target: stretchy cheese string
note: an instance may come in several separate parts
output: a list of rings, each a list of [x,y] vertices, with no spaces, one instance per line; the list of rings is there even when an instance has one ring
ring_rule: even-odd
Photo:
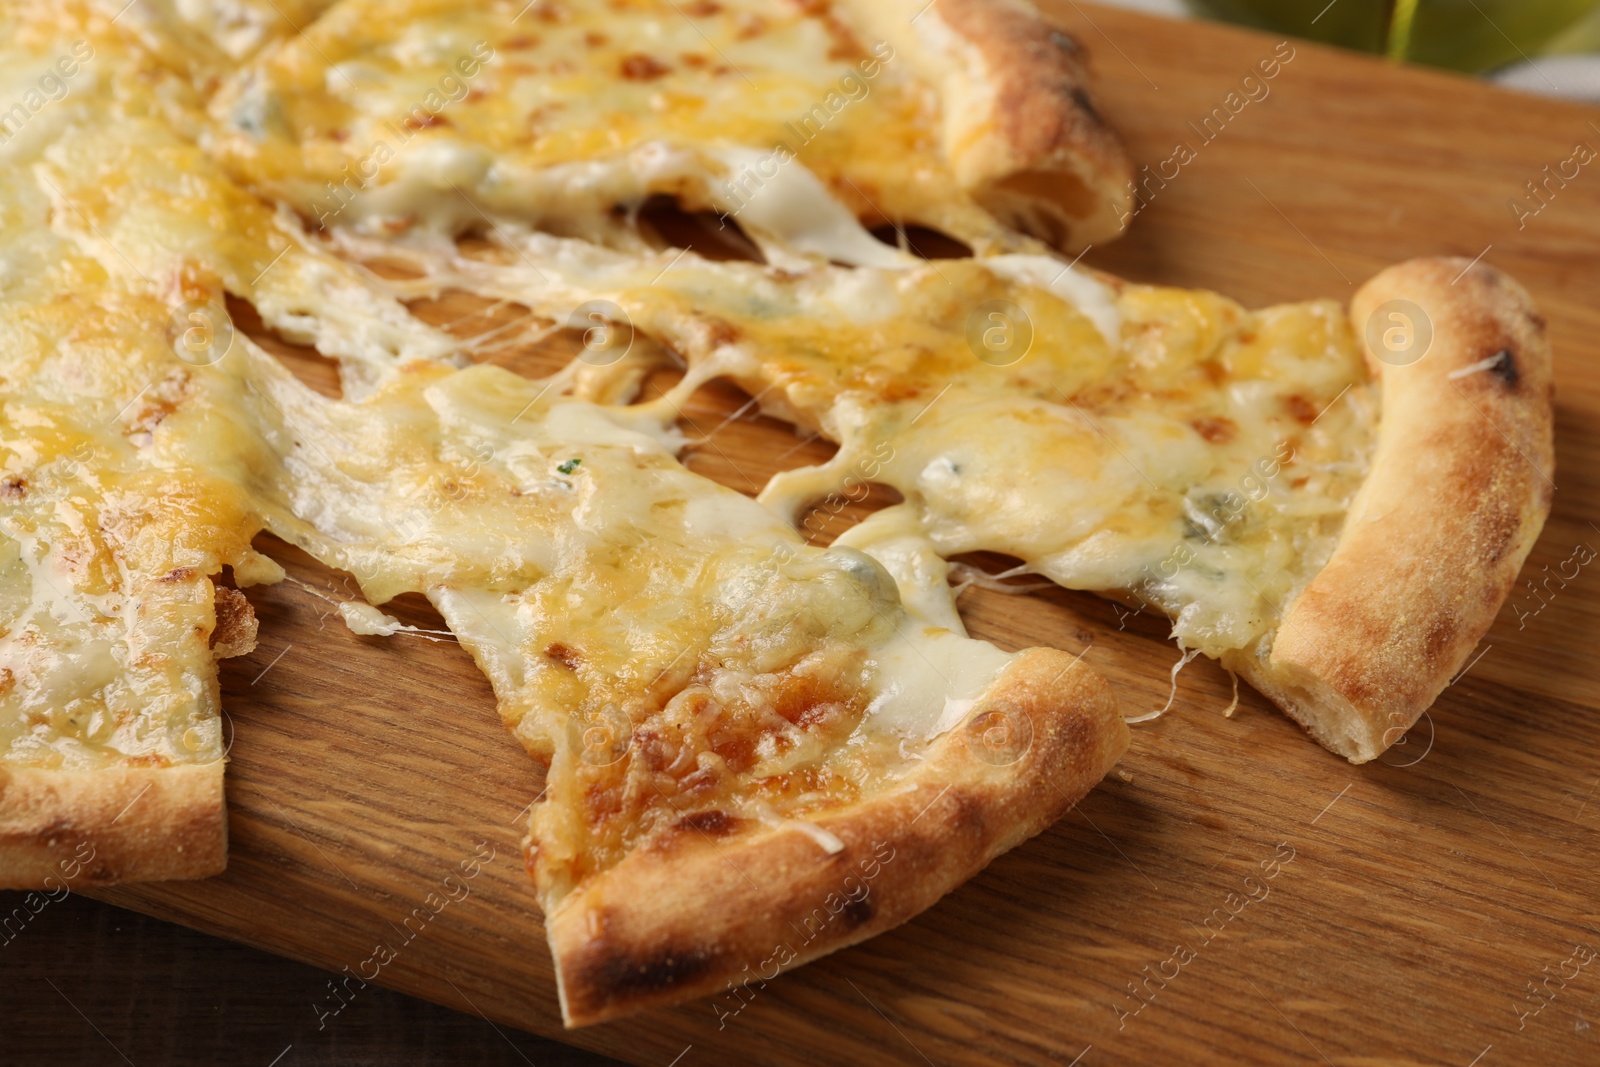
[[[1021,584],[1010,584],[1003,579],[1031,572],[1025,565],[1013,568],[999,574],[991,574],[966,563],[952,563],[949,568],[953,589],[958,596],[968,588],[974,586],[996,592],[1014,595],[1055,588],[1055,583],[1046,581]]]
[[[1135,717],[1124,717],[1124,722],[1133,725],[1155,720],[1165,714],[1171,707],[1175,699],[1177,688],[1177,674],[1200,653],[1200,649],[1191,649],[1184,652],[1171,670],[1171,687],[1168,700],[1160,709]]]
[[[1239,705],[1239,677],[1237,673],[1230,671],[1229,672],[1232,683],[1233,694],[1231,703],[1223,712],[1224,717],[1228,718],[1232,718]]]

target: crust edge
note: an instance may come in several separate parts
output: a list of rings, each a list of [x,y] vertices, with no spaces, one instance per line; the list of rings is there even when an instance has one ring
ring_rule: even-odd
[[[566,1026],[587,1026],[650,1007],[723,991],[738,981],[763,984],[777,974],[897,926],[926,909],[1004,852],[1050,825],[1100,781],[1128,746],[1129,737],[1108,682],[1064,653],[1034,648],[1010,665],[961,725],[936,742],[923,762],[895,789],[814,820],[845,846],[830,856],[808,835],[791,827],[746,829],[717,840],[685,834],[664,848],[638,850],[561,901],[546,918]],[[999,709],[1013,728],[1026,722],[1032,740],[1014,763],[1000,766],[973,753],[983,742],[974,722]]]
[[[845,0],[853,21],[906,49],[921,78],[937,87],[944,114],[941,140],[958,184],[1004,223],[1071,251],[1118,237],[1131,217],[1133,166],[1120,139],[1100,115],[1091,94],[1084,49],[1071,35],[1051,23],[1029,0],[867,0]]]
[[[1333,557],[1290,605],[1280,627],[1255,649],[1224,657],[1224,664],[1241,674],[1330,749],[1357,764],[1374,759],[1409,730],[1447,686],[1493,623],[1550,511],[1554,465],[1552,357],[1541,319],[1523,287],[1497,270],[1459,258],[1423,258],[1392,266],[1364,284],[1351,303],[1351,322],[1367,342],[1367,363],[1381,384],[1382,420],[1372,470],[1354,500]],[[1414,363],[1374,349],[1370,321],[1387,314],[1414,315],[1419,309],[1431,328],[1432,343]]]
[[[51,888],[46,879],[86,886],[128,882],[202,878],[219,873],[226,867],[227,824],[222,761],[200,766],[112,767],[84,772],[0,766],[0,888],[23,889]]]

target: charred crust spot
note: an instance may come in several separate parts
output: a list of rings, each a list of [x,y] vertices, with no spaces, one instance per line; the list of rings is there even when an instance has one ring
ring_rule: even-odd
[[[946,810],[946,832],[953,842],[983,838],[985,831],[984,805],[980,800],[961,790],[952,788],[946,798],[950,802]]]
[[[1501,381],[1509,388],[1513,389],[1518,385],[1520,378],[1520,373],[1513,350],[1509,347],[1501,349],[1493,358],[1495,361],[1490,368],[1492,374]]]
[[[1069,94],[1072,101],[1083,114],[1096,124],[1104,125],[1104,120],[1098,112],[1086,90],[1081,87],[1074,87]]]
[[[14,502],[22,500],[26,495],[28,484],[26,478],[19,476],[10,476],[0,482],[0,500]]]
[[[1501,506],[1488,509],[1482,514],[1479,541],[1482,546],[1483,565],[1491,567],[1503,558],[1515,543],[1521,527],[1520,514],[1514,509]],[[1501,592],[1486,587],[1485,592],[1493,594],[1496,608],[1502,596]],[[1547,491],[1549,484],[1541,483]],[[1514,574],[1511,579],[1514,583]]]
[[[1106,128],[1095,107],[1082,90],[1085,78],[1083,49],[1065,33],[1052,32],[1032,5],[993,4],[978,0],[946,0],[940,4],[940,17],[958,36],[979,47],[996,76],[995,121],[1019,160],[1029,161],[1025,169],[1051,164],[1063,149],[1099,157],[1105,152]],[[1051,165],[1051,173],[1065,174]]]
[[[860,898],[849,898],[840,912],[838,918],[844,930],[855,930],[868,924],[876,915],[876,907],[869,892]]]
[[[609,941],[597,940],[579,968],[590,978],[588,982],[575,983],[578,987],[593,986],[596,1001],[602,1004],[615,1000],[625,1000],[690,984],[710,971],[714,958],[709,950],[699,947],[680,950],[669,946],[650,953],[617,953]]]
[[[620,73],[624,79],[632,81],[650,81],[658,79],[670,72],[670,67],[651,56],[641,53],[632,53],[623,58],[620,65]]]
[[[544,654],[554,660],[569,671],[576,671],[583,661],[579,652],[559,642],[553,642],[546,647]]]
[[[687,815],[678,820],[677,826],[698,831],[712,837],[722,837],[734,831],[739,821],[736,817],[720,810],[713,809]]]

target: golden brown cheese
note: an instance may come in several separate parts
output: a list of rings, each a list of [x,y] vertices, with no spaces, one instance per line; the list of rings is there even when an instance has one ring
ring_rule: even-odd
[[[14,174],[8,178],[0,252],[9,268],[0,301],[0,392],[0,619],[0,759],[16,766],[76,770],[115,764],[147,765],[217,761],[222,755],[213,635],[216,624],[210,575],[249,558],[254,512],[245,494],[206,467],[165,456],[154,435],[175,406],[208,407],[188,368],[173,356],[164,301],[117,290],[100,264],[26,220],[49,211],[43,196]]]
[[[683,442],[660,412],[604,409],[566,396],[574,372],[536,383],[491,366],[462,367],[452,343],[230,182],[201,151],[162,125],[92,95],[17,153],[3,183],[5,286],[0,292],[0,375],[4,375],[0,568],[0,678],[0,760],[5,766],[88,767],[113,762],[216,762],[221,756],[213,651],[220,602],[208,578],[230,564],[242,575],[274,576],[248,544],[264,528],[353,573],[374,604],[409,590],[429,595],[493,680],[507,722],[530,749],[553,762],[547,798],[538,806],[541,882],[554,895],[687,817],[806,826],[805,818],[890,786],[933,740],[955,727],[1014,657],[908,613],[884,569],[860,552],[811,548],[763,505],[687,472],[672,455]],[[223,294],[251,301],[268,327],[339,360],[345,399],[317,395],[226,321]]]
[[[739,216],[745,204],[788,169],[806,168],[854,213],[875,223],[916,222],[976,238],[993,235],[993,223],[958,192],[939,150],[937,101],[884,41],[860,40],[824,6],[752,0],[684,4],[661,0],[621,0],[607,4],[346,0],[296,36],[271,45],[237,74],[213,103],[215,149],[244,181],[322,224],[374,220],[394,228],[446,211],[477,225],[477,209],[617,241],[627,239],[611,212],[633,212],[652,192],[678,196],[689,206]]]
[[[1001,230],[956,188],[938,154],[936,101],[883,49],[867,49],[822,6],[625,4],[544,6],[494,25],[489,4],[458,11],[419,3],[389,22],[346,0],[302,41],[286,40],[240,72],[212,109],[225,159],[249,182],[331,229],[352,255],[410,256],[425,278],[396,290],[413,294],[455,285],[519,302],[558,323],[593,296],[612,301],[644,333],[684,353],[696,368],[690,386],[722,374],[739,380],[773,413],[824,433],[843,447],[827,469],[784,475],[762,497],[788,516],[853,480],[890,483],[907,502],[847,536],[848,543],[900,560],[986,549],[1010,554],[1062,584],[1114,593],[1174,616],[1179,642],[1214,655],[1251,645],[1328,557],[1367,465],[1377,406],[1342,311],[1330,302],[1248,312],[1218,295],[1117,284],[1040,255],[991,254],[924,265],[875,245],[862,228],[888,217],[943,223],[987,253],[1034,246]],[[747,224],[768,266],[652,251],[632,216],[647,191],[669,191]],[[791,119],[865,52],[882,60],[857,70],[861,99],[841,98],[812,145],[762,171],[759,151],[795,131]],[[498,265],[455,257],[439,236],[478,230],[515,249]],[[709,47],[719,61],[685,59]]]
[[[355,254],[406,255],[425,278],[407,287],[461,287],[520,302],[558,322],[582,299],[609,299],[636,329],[684,353],[693,370],[683,386],[654,409],[670,414],[699,383],[732,376],[773,414],[824,434],[842,446],[828,466],[776,477],[761,499],[798,522],[806,505],[871,481],[894,486],[906,501],[845,535],[843,542],[889,560],[984,550],[1009,554],[1064,586],[1119,594],[1173,617],[1181,645],[1214,655],[1248,646],[1275,626],[1284,606],[1326,562],[1368,468],[1377,414],[1373,387],[1342,309],[1327,300],[1249,312],[1218,294],[1116,283],[1043,256],[1005,255],[894,268],[814,266],[797,272],[667,253],[639,257],[535,232],[519,236],[501,261],[463,257],[432,242],[346,242]]]

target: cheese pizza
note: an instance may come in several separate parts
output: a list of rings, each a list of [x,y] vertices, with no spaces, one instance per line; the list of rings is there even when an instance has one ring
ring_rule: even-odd
[[[285,200],[354,258],[404,263],[413,276],[391,286],[406,299],[458,289],[515,302],[553,323],[597,307],[689,364],[685,380],[654,408],[671,414],[703,383],[726,376],[746,388],[767,412],[841,445],[826,467],[780,475],[761,498],[789,518],[853,480],[886,483],[906,499],[843,538],[905,574],[947,556],[982,550],[1015,556],[1023,570],[1168,614],[1183,655],[1208,654],[1253,683],[1334,752],[1365,763],[1404,735],[1470,655],[1504,599],[1548,512],[1552,467],[1549,356],[1538,317],[1516,283],[1482,266],[1422,260],[1379,276],[1345,309],[1328,300],[1250,312],[1221,295],[1136,285],[1059,261],[1039,238],[1067,239],[1042,208],[1006,210],[996,189],[964,181],[960,115],[1013,93],[990,61],[1004,42],[1046,39],[1019,5],[995,5],[977,26],[964,3],[932,4],[927,22],[893,5],[833,8],[832,48],[852,56],[880,32],[874,87],[815,143],[793,149],[795,98],[767,90],[783,57],[804,55],[798,21],[747,35],[763,47],[728,55],[734,73],[762,88],[725,103],[691,64],[636,92],[615,52],[658,37],[662,13],[646,3],[607,13],[603,34],[582,10],[550,9],[531,38],[458,20],[459,41],[482,32],[494,55],[456,109],[350,182],[348,153],[421,88],[415,68],[393,73],[413,27],[380,26],[347,2],[324,43],[285,42],[246,67],[212,109],[227,163],[252,187]],[[664,193],[750,238],[745,256],[652,231],[646,206]],[[1056,131],[1093,129],[1093,105],[1044,75],[1042,52],[1013,55],[1039,91],[1006,113],[1035,118],[1056,100]],[[868,232],[882,221],[940,231],[964,254],[929,262]],[[625,397],[642,372],[636,358],[588,374],[611,397]],[[915,132],[890,89],[922,97],[942,137]],[[715,44],[735,6],[714,4],[710,25],[668,21]],[[334,56],[374,73],[360,95],[340,88]],[[1061,135],[1059,151],[1093,160],[1092,137]],[[983,93],[936,71],[988,71]],[[292,117],[268,130],[240,118],[262,109]],[[483,234],[497,249],[466,254],[454,238]],[[1415,366],[1388,349],[1397,331],[1409,338]],[[1031,171],[1000,180],[1007,189],[1039,187]],[[697,125],[715,101],[717,127]]]
[[[722,988],[738,974],[790,967],[904,921],[1065,811],[1104,776],[1129,742],[1108,687],[1084,664],[1054,649],[1007,654],[966,635],[954,602],[952,556],[1003,552],[1026,571],[1169,615],[1183,660],[1204,652],[1250,681],[1336,753],[1362,763],[1392,744],[1434,699],[1492,621],[1549,510],[1550,360],[1541,321],[1516,283],[1481,265],[1422,259],[1379,274],[1347,308],[1324,300],[1251,311],[1218,294],[1127,283],[1060,257],[1116,235],[1129,212],[1129,164],[1087,94],[1081,51],[1024,0],[443,3],[304,2],[274,20],[250,1],[218,8],[176,0],[122,11],[25,2],[6,13],[10,78],[77,78],[8,131],[0,206],[0,369],[8,391],[0,432],[0,885],[35,885],[84,839],[106,859],[90,880],[205,876],[223,864],[222,739],[215,662],[254,641],[247,588],[283,573],[250,545],[265,530],[354,575],[367,599],[340,609],[357,633],[395,634],[380,605],[409,591],[428,597],[492,682],[505,725],[549,771],[525,843],[571,1026]],[[680,413],[714,379],[733,380],[768,412],[840,446],[828,464],[779,475],[755,501],[684,469]],[[568,366],[537,381],[477,360],[481,349],[419,319],[416,302],[454,290],[516,307],[536,334],[576,325],[585,344]],[[320,396],[229,323],[226,300],[250,303],[267,328],[336,362],[343,396]],[[892,486],[902,498],[821,549],[795,529],[813,502],[866,481]],[[644,376],[672,363],[682,380],[643,400]]]
[[[460,4],[415,0],[399,5],[345,0],[304,31],[262,50],[212,101],[214,150],[250,188],[290,204],[321,227],[379,221],[391,231],[420,223],[453,230],[482,223],[480,212],[625,248],[644,247],[636,220],[650,195],[674,196],[686,210],[731,214],[774,256],[786,248],[859,262],[885,262],[892,251],[862,236],[859,225],[926,225],[983,249],[1010,247],[1015,225],[1074,248],[1117,235],[1131,203],[1131,166],[1093,106],[1076,42],[1048,26],[1025,0],[823,4],[760,0]],[[772,185],[791,195],[759,195]]]
[[[905,498],[840,538],[908,577],[949,556],[982,550],[1014,556],[1025,571],[1167,614],[1184,655],[1205,653],[1252,682],[1332,751],[1366,763],[1404,735],[1464,663],[1495,617],[1548,513],[1553,462],[1549,348],[1526,293],[1491,268],[1446,260],[1420,260],[1381,274],[1359,292],[1350,311],[1327,300],[1250,312],[1216,294],[1133,285],[1030,252],[872,268],[815,262],[805,272],[659,252],[642,257],[556,236],[498,228],[502,256],[467,255],[425,233],[378,242],[354,233],[338,238],[353,255],[401,259],[418,275],[392,285],[407,296],[458,288],[515,301],[557,320],[579,300],[602,298],[616,315],[688,360],[684,381],[648,408],[673,415],[703,383],[724,376],[742,384],[767,412],[839,443],[828,465],[778,475],[761,499],[798,522],[808,505],[867,481],[889,485]],[[639,367],[621,362],[588,372],[636,382]],[[1395,330],[1413,339],[1391,351]]]
[[[110,70],[66,115],[11,147],[4,228],[10,277],[0,309],[5,335],[5,730],[0,751],[0,884],[37,885],[86,842],[97,858],[80,883],[209,875],[224,864],[223,745],[214,661],[251,648],[255,629],[242,587],[284,576],[250,541],[265,529],[354,574],[373,604],[407,591],[428,595],[491,678],[507,725],[549,768],[529,849],[568,1021],[577,1024],[719,988],[784,942],[789,967],[904,921],[1067,809],[1106,773],[1128,742],[1106,684],[1069,654],[1043,649],[1008,655],[940,622],[954,613],[943,571],[930,571],[908,606],[894,577],[861,551],[811,547],[764,505],[688,472],[673,458],[683,438],[659,411],[598,406],[571,395],[578,368],[541,382],[461,359],[460,347],[227,177],[159,115],[126,107],[107,87],[151,58],[106,22],[87,17],[75,28]],[[338,362],[343,398],[321,397],[228,323],[225,298],[250,302],[267,327]],[[355,602],[341,612],[357,632],[394,633],[381,610]],[[172,113],[192,115],[191,102],[175,92]]]

